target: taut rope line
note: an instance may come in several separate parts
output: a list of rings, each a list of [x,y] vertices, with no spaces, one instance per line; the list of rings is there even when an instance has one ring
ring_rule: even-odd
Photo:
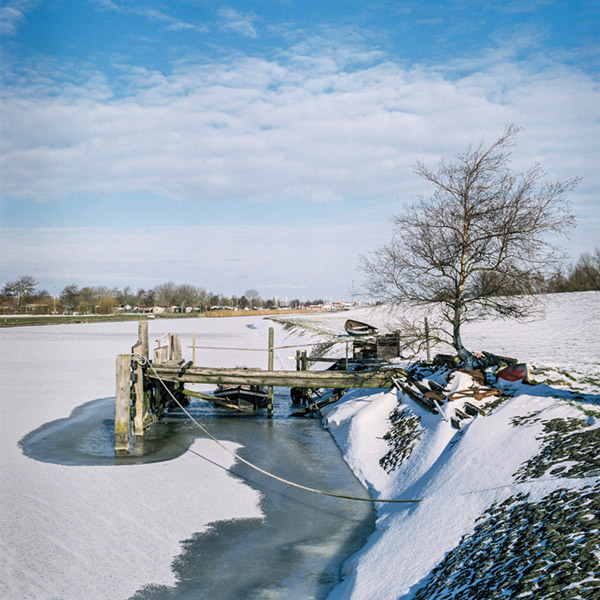
[[[240,456],[223,444],[215,437],[199,422],[186,409],[177,399],[158,374],[149,360],[145,356],[134,354],[133,358],[143,365],[148,365],[154,373],[154,376],[160,383],[177,405],[184,413],[203,433],[231,455],[237,460],[245,464],[255,470],[271,478],[290,486],[310,492],[318,494],[342,499],[374,503],[419,503],[423,499],[378,499],[358,497],[339,493],[320,490],[293,482],[278,476],[265,470]]]

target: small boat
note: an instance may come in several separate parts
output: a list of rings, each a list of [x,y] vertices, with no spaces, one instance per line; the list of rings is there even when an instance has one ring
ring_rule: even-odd
[[[345,323],[345,329],[348,334],[354,336],[360,336],[377,335],[379,331],[378,329],[365,323],[356,320],[348,319]]]
[[[254,409],[258,409],[267,407],[268,401],[268,395],[267,388],[263,386],[253,385],[223,385],[219,384],[213,393],[214,397],[232,405],[239,407],[243,405],[253,405]]]
[[[511,364],[503,368],[496,373],[496,377],[504,380],[513,382],[518,381],[527,381],[531,378],[528,366],[526,363],[521,363],[517,364]]]

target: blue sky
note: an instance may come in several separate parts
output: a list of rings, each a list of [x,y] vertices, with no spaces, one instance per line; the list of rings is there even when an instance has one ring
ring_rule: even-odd
[[[240,294],[252,286],[264,297],[348,297],[353,282],[360,288],[358,257],[390,239],[390,218],[402,204],[432,191],[412,171],[417,159],[433,165],[484,139],[493,141],[510,122],[523,128],[513,155],[514,168],[522,171],[538,160],[551,178],[584,177],[571,197],[578,228],[565,247],[573,259],[600,244],[600,181],[599,6],[597,1],[512,0],[507,2],[321,1],[263,0],[221,3],[207,0],[136,1],[132,0],[10,0],[0,3],[1,110],[0,173],[1,283],[29,273],[51,292],[67,284],[148,287],[167,281],[190,283],[224,294]]]

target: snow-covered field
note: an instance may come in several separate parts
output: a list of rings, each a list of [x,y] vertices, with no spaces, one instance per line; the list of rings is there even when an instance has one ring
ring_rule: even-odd
[[[526,324],[492,320],[465,328],[464,341],[470,349],[508,355],[535,365],[539,385],[503,384],[512,395],[485,416],[472,418],[458,432],[439,416],[428,413],[397,391],[352,391],[324,411],[327,424],[352,468],[375,498],[420,499],[417,504],[377,504],[377,529],[364,549],[345,564],[345,579],[331,592],[331,599],[496,598],[490,568],[486,563],[485,541],[491,534],[483,527],[512,509],[513,520],[558,490],[576,489],[582,499],[599,478],[583,457],[562,457],[536,475],[533,460],[546,442],[547,421],[573,419],[582,424],[571,436],[585,435],[591,460],[597,460],[600,405],[600,292],[550,296],[544,319]],[[113,467],[71,467],[35,461],[23,455],[17,443],[28,433],[47,422],[68,416],[75,407],[93,399],[114,396],[114,366],[117,353],[127,352],[137,337],[136,323],[114,323],[0,329],[0,549],[0,597],[19,599],[97,599],[130,597],[144,583],[173,584],[171,562],[180,550],[179,542],[216,520],[261,516],[258,493],[209,462],[192,460],[189,453],[169,462]],[[184,347],[190,344],[192,330],[202,332],[197,344],[265,348],[269,320],[249,318],[154,321],[150,324],[151,341],[168,332],[181,333]],[[343,334],[343,322],[351,315],[384,328],[390,324],[389,312],[380,309],[293,318],[308,324],[308,330],[276,331],[276,342],[297,343],[326,338],[324,332]],[[391,427],[390,414],[400,405],[398,420],[419,417],[418,436],[407,459],[389,472],[379,462],[391,449],[385,437]],[[196,363],[208,366],[266,366],[264,354],[200,351]],[[197,439],[191,449],[221,465],[229,466],[233,458],[207,439]],[[457,564],[472,564],[477,556],[478,574],[470,588]],[[293,349],[278,351],[275,368],[293,368]],[[498,552],[516,542],[510,532],[495,541]],[[471,379],[464,374],[450,382],[454,389],[469,387]],[[590,577],[599,579],[600,561],[586,563]],[[554,564],[550,558],[537,558],[537,545],[530,556],[546,568]],[[446,592],[433,592],[437,579],[451,582]],[[567,465],[569,477],[558,477],[556,466]],[[472,589],[486,589],[490,595],[477,596]],[[494,508],[507,499],[515,504]],[[599,536],[597,523],[594,530],[596,547]],[[591,552],[600,557],[600,546]],[[567,494],[562,503],[573,502]]]
[[[128,598],[144,583],[173,584],[172,560],[181,551],[180,541],[204,530],[209,522],[225,519],[261,517],[258,492],[230,476],[217,465],[230,466],[234,458],[208,439],[196,439],[191,450],[214,462],[196,460],[191,451],[172,461],[114,467],[66,466],[33,460],[24,456],[18,444],[26,434],[48,422],[69,416],[74,408],[93,399],[115,396],[115,359],[118,353],[128,352],[137,338],[137,323],[108,323],[0,329],[0,598],[19,600],[34,599],[97,600]],[[191,342],[191,331],[201,331],[204,345],[266,347],[267,322],[257,319],[214,319],[150,322],[151,341],[168,332],[181,333],[185,347]],[[232,366],[253,363],[264,367],[265,357],[251,353],[199,354],[198,360]]]

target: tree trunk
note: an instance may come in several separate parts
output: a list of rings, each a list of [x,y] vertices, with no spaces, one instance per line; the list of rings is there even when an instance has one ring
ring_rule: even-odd
[[[460,360],[465,368],[469,369],[473,369],[473,361],[474,357],[472,353],[466,349],[462,343],[460,332],[461,318],[461,307],[455,306],[454,310],[453,329],[453,346],[455,349]]]

